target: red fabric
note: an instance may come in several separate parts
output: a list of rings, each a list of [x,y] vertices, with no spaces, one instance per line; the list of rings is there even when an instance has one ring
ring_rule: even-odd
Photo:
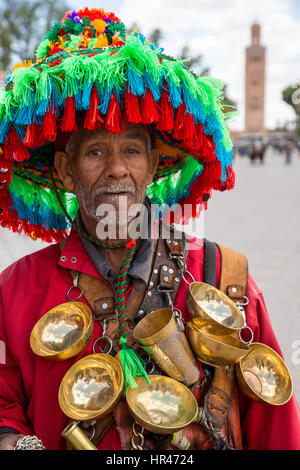
[[[0,364],[0,426],[11,427],[25,434],[36,434],[44,443],[47,449],[65,449],[65,441],[60,435],[69,420],[60,410],[57,397],[60,383],[64,375],[73,363],[83,356],[92,353],[93,342],[101,335],[101,327],[95,321],[92,337],[85,349],[75,358],[58,362],[48,360],[34,355],[30,348],[29,339],[31,331],[39,318],[52,308],[66,301],[66,294],[72,283],[70,274],[65,267],[99,277],[95,268],[77,234],[73,233],[67,243],[63,253],[67,261],[61,261],[58,245],[53,245],[23,258],[2,272],[0,276],[1,295],[0,300],[0,339],[6,343],[6,364]],[[252,402],[240,393],[240,409],[244,434],[250,449],[300,449],[300,424],[299,409],[294,396],[285,406],[275,407]],[[279,347],[271,326],[262,295],[250,276],[247,294],[250,302],[246,309],[247,322],[254,332],[254,340],[267,344],[280,353]],[[201,240],[190,244],[187,268],[198,282],[203,279],[203,249]],[[113,450],[120,449],[120,440],[116,427],[112,426],[99,445],[100,449]],[[186,298],[188,286],[182,281],[175,303],[187,321]],[[218,255],[217,286],[219,282],[220,259]],[[78,260],[71,264],[72,256]]]

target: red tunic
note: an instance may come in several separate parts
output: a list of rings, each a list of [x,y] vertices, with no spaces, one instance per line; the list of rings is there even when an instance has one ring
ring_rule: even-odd
[[[91,354],[93,342],[102,334],[100,323],[95,322],[92,337],[85,349],[75,358],[57,362],[38,357],[31,351],[29,339],[32,328],[47,311],[61,303],[66,302],[66,294],[72,283],[69,269],[76,270],[96,277],[100,277],[76,232],[72,233],[63,252],[67,260],[61,261],[59,246],[53,245],[23,258],[6,269],[0,276],[1,295],[0,300],[0,338],[6,345],[6,364],[0,364],[0,427],[12,427],[23,434],[36,434],[43,442],[47,449],[65,449],[65,442],[60,433],[66,426],[68,419],[60,409],[57,396],[61,380],[71,365],[83,356]],[[250,449],[300,449],[300,415],[295,396],[284,406],[271,406],[251,401],[240,393],[239,399],[242,428]],[[254,332],[254,340],[268,345],[281,354],[280,349],[272,328],[261,292],[249,275],[247,294],[250,302],[245,309],[247,323]],[[203,281],[203,250],[202,241],[191,244],[187,261],[187,268],[193,275],[196,281]],[[106,434],[99,445],[99,449],[114,450],[121,449],[119,435],[114,424]],[[187,284],[182,280],[177,296],[175,304],[182,312],[185,320],[190,319],[186,307]],[[217,286],[219,285],[220,269],[220,258],[217,254]]]

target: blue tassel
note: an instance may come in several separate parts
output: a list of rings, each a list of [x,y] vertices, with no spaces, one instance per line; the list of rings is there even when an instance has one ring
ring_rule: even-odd
[[[15,124],[20,125],[30,125],[32,122],[34,111],[34,107],[30,106],[26,106],[19,108],[15,116]]]
[[[9,131],[12,124],[13,123],[9,120],[3,119],[1,123],[0,124],[0,142],[1,144],[4,143],[4,140],[6,136]]]
[[[36,110],[36,116],[41,117],[42,117],[46,114],[49,104],[49,100],[44,99],[46,100],[41,100],[38,104]]]
[[[12,209],[14,209],[17,211],[19,219],[27,220],[30,223],[37,225],[41,225],[50,228],[58,230],[66,230],[68,227],[67,221],[63,215],[58,215],[52,212],[51,210],[43,208],[38,205],[34,205],[26,206],[20,197],[16,194],[10,191],[11,196],[13,203]]]
[[[177,88],[174,82],[170,77],[166,77],[166,81],[168,86],[170,97],[170,99],[172,103],[174,109],[177,109],[180,105],[182,103],[181,92],[180,88]]]
[[[78,92],[74,95],[74,97],[76,110],[79,111],[83,110],[82,103],[82,96],[80,91]]]
[[[219,129],[219,122],[215,114],[214,113],[210,113],[207,117],[206,115],[206,119],[204,123],[204,132],[209,135],[211,135],[215,132],[214,131]]]
[[[25,127],[22,125],[17,125],[15,124],[14,126],[18,135],[18,137],[19,137],[21,141],[23,141],[26,133]]]
[[[145,75],[145,82],[147,86],[151,92],[155,101],[158,102],[160,98],[162,90],[162,89],[161,85],[156,83],[150,73],[146,72]]]
[[[102,97],[102,102],[98,108],[102,114],[106,115],[107,113],[108,106],[111,98],[112,89],[107,88],[104,93]]]
[[[87,110],[89,109],[90,105],[90,98],[93,85],[93,83],[91,82],[89,82],[84,85],[84,86],[82,94],[81,103],[82,109]]]
[[[199,101],[193,98],[190,94],[186,86],[182,84],[182,89],[183,97],[187,110],[187,112],[191,113],[194,117],[196,125],[198,122],[203,123],[205,122],[206,115],[202,105]]]
[[[131,92],[136,96],[142,96],[145,92],[145,88],[144,81],[142,75],[139,75],[134,69],[134,68],[133,64],[129,64],[128,75],[128,81]]]

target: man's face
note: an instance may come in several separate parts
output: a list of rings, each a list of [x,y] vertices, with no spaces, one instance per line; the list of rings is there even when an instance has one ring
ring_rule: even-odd
[[[140,126],[129,126],[126,131],[119,134],[110,133],[100,129],[93,130],[81,129],[71,138],[66,147],[68,155],[68,160],[64,159],[63,169],[61,159],[63,152],[57,152],[55,159],[56,167],[67,189],[75,192],[80,206],[81,213],[90,219],[97,221],[96,210],[102,204],[112,204],[117,214],[120,209],[120,197],[127,198],[127,208],[136,203],[142,203],[145,196],[147,186],[152,182],[157,162],[157,152],[150,149],[150,138],[144,129]]]

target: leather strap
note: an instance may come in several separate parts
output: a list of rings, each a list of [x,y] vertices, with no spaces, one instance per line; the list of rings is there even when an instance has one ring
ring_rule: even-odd
[[[248,262],[246,257],[242,254],[234,250],[217,245],[221,256],[221,273],[219,289],[231,298],[232,300],[242,302],[243,298],[246,294],[248,278]]]
[[[204,282],[215,287],[216,285],[216,244],[204,238],[203,240],[204,246]]]

